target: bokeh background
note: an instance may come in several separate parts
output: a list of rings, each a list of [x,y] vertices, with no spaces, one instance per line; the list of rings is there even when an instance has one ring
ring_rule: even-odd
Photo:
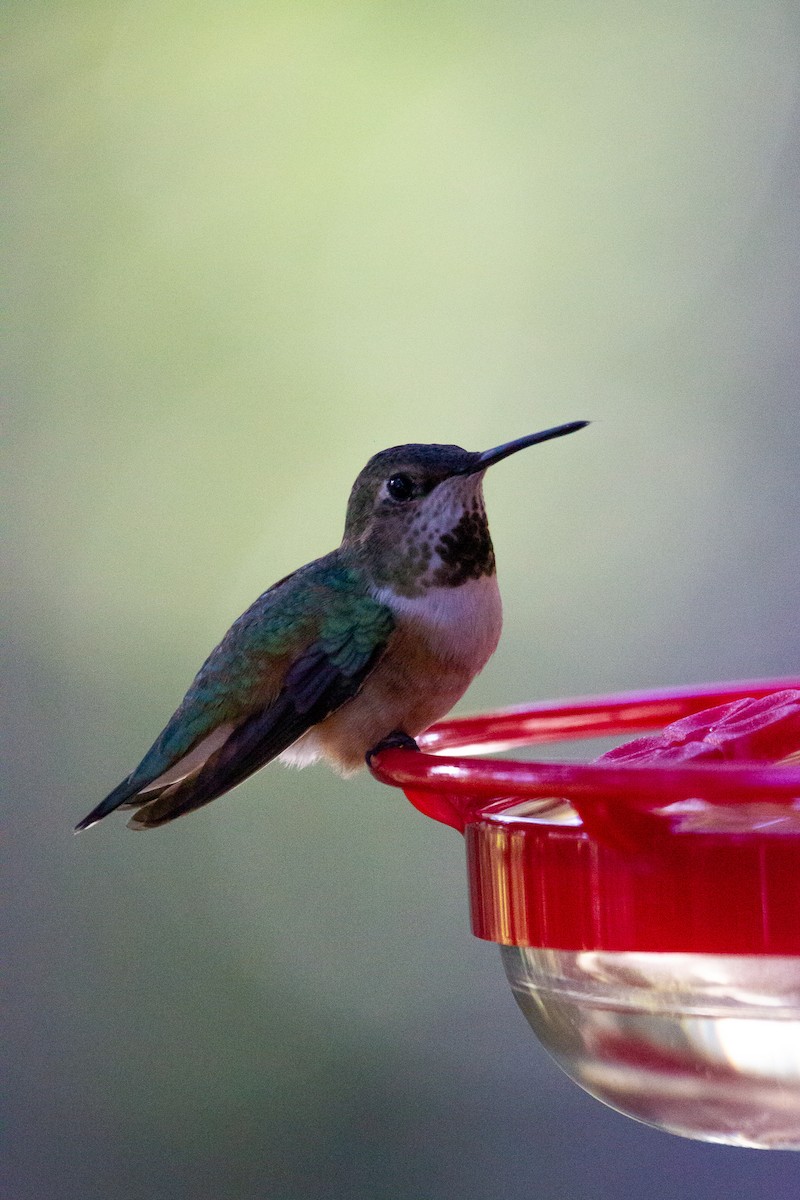
[[[339,542],[348,487],[370,453],[400,441],[447,441],[479,449],[564,420],[592,418],[590,430],[510,459],[486,483],[507,616],[502,646],[461,707],[475,709],[576,693],[784,672],[800,666],[798,488],[800,439],[799,8],[790,0],[437,3],[28,0],[6,4],[7,272],[12,634],[4,838],[9,886],[9,1200],[315,1200],[319,1198],[715,1197],[796,1195],[800,1165],[791,1155],[699,1146],[635,1125],[579,1093],[534,1043],[505,983],[496,949],[470,937],[461,843],[366,775],[345,783],[318,767],[299,773],[272,767],[211,807],[158,833],[135,837],[116,819],[77,839],[70,827],[135,764],[230,621],[273,580]]]

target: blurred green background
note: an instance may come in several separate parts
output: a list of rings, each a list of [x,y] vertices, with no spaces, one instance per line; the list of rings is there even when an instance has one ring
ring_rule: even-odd
[[[495,949],[470,937],[460,841],[365,775],[345,783],[318,766],[298,774],[273,766],[215,805],[158,833],[135,837],[116,819],[75,840],[70,827],[137,762],[228,623],[273,580],[339,542],[349,484],[371,452],[401,441],[447,441],[479,449],[564,420],[592,418],[589,431],[517,456],[491,474],[486,489],[507,616],[502,647],[461,706],[477,710],[541,697],[790,671],[800,665],[797,612],[800,313],[799,11],[791,0],[559,3],[76,2],[5,4],[7,391],[10,398],[11,641],[5,834],[11,984],[8,1200],[315,1200],[322,1197],[710,1197],[790,1195],[800,1178],[793,1156],[697,1146],[635,1125],[585,1097],[545,1058],[514,1006]]]

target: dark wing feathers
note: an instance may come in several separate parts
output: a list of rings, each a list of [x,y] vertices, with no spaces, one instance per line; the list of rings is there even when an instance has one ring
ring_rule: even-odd
[[[233,732],[221,748],[209,758],[198,773],[153,795],[152,799],[144,799],[137,807],[138,811],[128,824],[133,829],[152,828],[202,806],[234,787],[296,740],[307,727],[306,721],[295,711],[287,697],[282,697],[273,706],[246,719]]]
[[[320,644],[313,644],[306,652],[291,665],[285,677],[284,687],[299,715],[311,712],[320,699],[333,687],[342,674],[340,670],[330,659]]]
[[[334,668],[315,644],[288,672],[284,689],[276,702],[242,722],[195,776],[189,777],[179,785],[167,788],[156,798],[142,805],[129,824],[134,829],[152,828],[202,806],[230,790],[290,746],[309,729],[329,715],[359,691],[374,663],[369,660],[362,663],[362,669],[347,675]],[[383,644],[371,656],[376,662],[383,649]]]
[[[141,785],[131,781],[131,776],[124,780],[99,804],[84,818],[75,827],[75,832],[80,832],[90,827],[114,810],[119,807],[128,805],[131,797],[139,791]]]
[[[300,736],[356,694],[384,651],[394,623],[390,609],[371,597],[352,568],[330,569],[323,578],[306,567],[264,594],[234,625],[202,667],[182,703],[139,766],[75,828],[85,829],[119,806],[138,808],[130,827],[145,828],[162,824],[223,794],[293,744]],[[157,781],[219,727],[226,724],[233,726],[225,741],[185,777],[159,787]]]

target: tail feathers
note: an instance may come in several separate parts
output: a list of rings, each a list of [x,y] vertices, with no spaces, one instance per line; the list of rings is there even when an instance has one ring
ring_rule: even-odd
[[[167,823],[188,812],[208,803],[220,793],[199,797],[197,785],[197,773],[157,792],[149,791],[138,798],[135,806],[137,810],[127,824],[128,828],[137,831],[154,828]]]
[[[192,775],[186,776],[176,782],[166,784],[162,787],[149,786],[145,788],[126,780],[116,788],[82,820],[75,826],[75,833],[81,832],[91,827],[118,808],[133,808],[138,810],[128,823],[128,827],[135,830],[150,828],[168,821],[199,804],[191,803],[192,787],[200,771],[199,766]],[[209,796],[199,803],[205,803],[214,797]]]
[[[75,833],[81,832],[91,827],[118,808],[137,809],[127,826],[135,830],[150,828],[167,822],[187,811],[211,800],[215,796],[207,795],[201,800],[193,800],[193,796],[197,791],[196,783],[201,767],[197,767],[193,773],[175,782],[165,783],[163,787],[148,785],[145,789],[139,784],[132,784],[126,779],[116,788],[81,821],[75,826]]]
[[[129,829],[140,830],[162,824],[215,798],[219,791],[208,794],[207,787],[201,790],[198,785],[204,763],[199,763],[191,772],[173,780],[166,779],[162,786],[152,784],[142,785],[140,779],[132,782],[130,777],[122,782],[75,827],[75,833],[81,832],[91,827],[118,808],[135,808],[137,812],[128,823]]]
[[[230,731],[221,744],[214,744],[209,737],[204,745],[209,752],[204,759],[189,755],[151,782],[143,783],[139,768],[78,824],[76,832],[89,828],[119,806],[134,807],[137,811],[129,823],[129,828],[137,830],[157,827],[206,804],[231,789],[284,750],[306,731],[310,723],[308,714],[298,713],[289,697],[284,696],[268,709],[252,715]]]
[[[164,771],[161,737],[154,745],[137,768],[78,824],[75,831],[79,832],[90,827],[119,807],[138,808],[144,805],[148,806],[166,794],[175,795],[179,785],[195,777],[218,749],[222,746],[233,728],[232,723],[224,723],[217,726],[207,735],[194,744],[183,756],[174,761]],[[131,823],[131,827],[143,829],[144,825]]]
[[[156,794],[148,790],[140,795],[141,804],[127,826],[135,830],[154,828],[205,805],[233,788],[293,743],[308,728],[308,718],[303,714],[298,714],[290,700],[285,697],[268,711],[255,714],[239,725],[225,742],[189,775],[167,786]]]
[[[76,833],[86,830],[97,823],[103,818],[118,807],[131,803],[131,799],[139,792],[142,785],[138,782],[133,782],[130,776],[124,780],[102,801],[84,818],[75,827]]]

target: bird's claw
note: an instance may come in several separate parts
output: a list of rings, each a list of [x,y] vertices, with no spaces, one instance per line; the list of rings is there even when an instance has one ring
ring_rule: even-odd
[[[365,754],[367,766],[371,768],[373,764],[373,760],[377,755],[385,750],[394,749],[402,749],[419,751],[419,747],[416,741],[402,730],[395,730],[382,739]]]

